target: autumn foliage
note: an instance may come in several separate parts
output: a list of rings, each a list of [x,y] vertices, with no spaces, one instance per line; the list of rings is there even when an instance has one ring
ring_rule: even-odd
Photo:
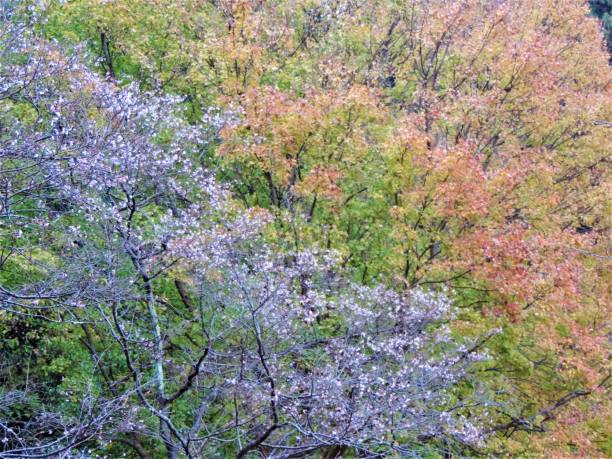
[[[484,393],[503,399],[487,416],[486,440],[462,454],[603,457],[612,455],[609,400],[610,232],[612,78],[599,21],[589,15],[588,2],[572,0],[339,0],[172,0],[51,0],[41,10],[35,33],[68,49],[84,43],[83,60],[109,85],[120,87],[137,83],[143,91],[173,96],[183,124],[205,127],[206,139],[189,137],[190,158],[179,166],[211,168],[231,198],[231,213],[266,217],[262,238],[279,253],[334,253],[346,283],[374,289],[380,284],[396,292],[437,292],[450,297],[459,310],[449,323],[453,339],[470,338],[486,349],[492,361],[474,370]],[[175,269],[173,276],[193,284],[192,266]],[[339,457],[359,443],[351,440],[324,457]],[[199,233],[189,239],[181,250],[198,246]],[[311,320],[334,320],[333,310]],[[455,395],[467,389],[457,384]],[[199,186],[196,178],[186,188]]]

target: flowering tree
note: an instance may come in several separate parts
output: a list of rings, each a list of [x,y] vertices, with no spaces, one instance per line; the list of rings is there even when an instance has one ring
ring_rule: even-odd
[[[445,294],[416,289],[399,293],[380,285],[364,286],[351,282],[333,253],[275,247],[266,240],[271,215],[264,211],[243,209],[202,165],[206,148],[219,131],[236,123],[234,113],[210,110],[203,125],[185,124],[180,98],[143,93],[134,84],[122,88],[101,79],[55,46],[39,39],[15,21],[4,21],[0,45],[0,182],[2,186],[0,284],[0,324],[8,330],[36,324],[43,333],[61,333],[71,341],[62,358],[81,367],[79,380],[50,381],[43,370],[30,381],[11,378],[10,371],[3,372],[0,396],[0,457],[44,457],[117,451],[119,442],[130,446],[139,456],[199,457],[223,454],[298,457],[310,455],[337,457],[349,450],[368,457],[394,453],[417,456],[430,449],[477,448],[486,436],[490,405],[475,379],[475,362],[484,359],[479,350],[491,334],[473,342],[454,339],[445,324],[454,313]],[[19,365],[37,364],[29,355]],[[66,398],[61,403],[49,396],[51,392]]]

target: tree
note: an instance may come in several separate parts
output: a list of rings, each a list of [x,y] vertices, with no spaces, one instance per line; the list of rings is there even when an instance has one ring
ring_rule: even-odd
[[[502,326],[503,333],[490,341],[495,362],[482,376],[489,387],[513,397],[505,432],[491,441],[511,455],[546,453],[600,455],[606,428],[592,428],[593,413],[610,411],[600,383],[609,373],[607,342],[609,307],[608,187],[609,181],[610,74],[599,25],[589,14],[587,1],[455,1],[361,2],[159,1],[141,0],[117,1],[77,0],[51,3],[41,32],[65,42],[86,40],[94,64],[110,79],[124,83],[136,78],[146,88],[178,94],[191,111],[185,117],[196,121],[211,101],[236,117],[197,156],[198,162],[220,166],[219,173],[248,208],[266,207],[276,217],[266,236],[290,251],[335,249],[353,278],[369,286],[382,281],[398,290],[446,286],[462,313],[452,323],[454,332],[477,335]],[[552,433],[539,436],[538,413],[553,405],[565,410],[566,416],[543,416]],[[567,394],[590,394],[587,402]]]
[[[131,447],[144,458],[164,450],[167,457],[200,457],[223,452],[243,457],[255,452],[282,457],[297,457],[316,453],[333,458],[348,450],[367,455],[423,453],[429,450],[478,447],[486,435],[489,403],[474,377],[475,363],[485,358],[480,349],[491,334],[476,341],[455,342],[445,324],[453,314],[446,295],[417,290],[398,292],[381,285],[363,286],[351,282],[332,252],[275,248],[265,238],[271,214],[239,206],[197,159],[219,130],[236,122],[234,113],[221,111],[204,124],[190,125],[183,120],[180,98],[143,93],[133,84],[122,88],[103,80],[54,45],[37,38],[28,28],[5,19],[0,76],[2,113],[1,180],[3,185],[0,319],[3,327],[12,320],[36,320],[56,326],[91,358],[81,381],[67,388],[62,380],[55,384],[70,397],[62,404],[44,397],[51,381],[37,374],[47,385],[39,391],[19,381],[3,379],[0,425],[2,457],[35,457],[87,453],[84,448],[112,452],[120,441]]]

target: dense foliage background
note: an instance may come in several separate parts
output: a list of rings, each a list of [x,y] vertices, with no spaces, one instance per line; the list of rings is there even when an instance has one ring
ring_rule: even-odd
[[[543,0],[52,0],[37,2],[6,0],[0,12],[0,457],[528,457],[612,457],[610,382],[610,159],[612,112],[610,57],[612,5],[609,1]]]
[[[589,3],[591,7],[593,14],[602,21],[602,26],[607,46],[609,52],[612,51],[612,3],[608,0],[590,0]]]

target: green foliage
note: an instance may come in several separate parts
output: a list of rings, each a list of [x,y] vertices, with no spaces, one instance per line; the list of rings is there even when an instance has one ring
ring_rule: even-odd
[[[606,41],[608,50],[612,54],[612,0],[588,0],[591,7],[593,14],[602,21],[602,27]]]

